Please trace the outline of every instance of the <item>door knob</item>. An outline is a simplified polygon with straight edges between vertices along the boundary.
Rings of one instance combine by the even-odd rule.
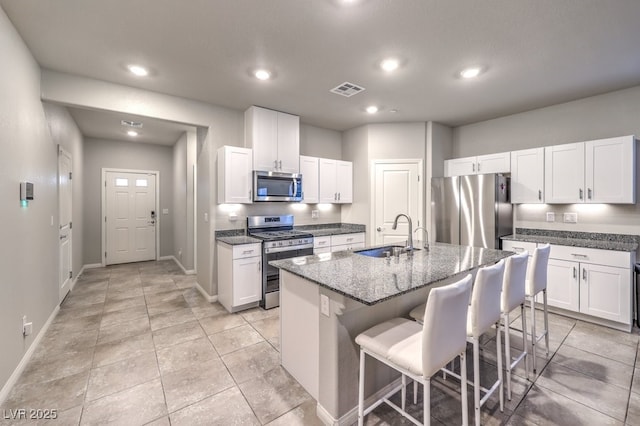
[[[381,232],[385,229],[384,228],[379,226],[378,228],[377,226],[377,231],[380,232]]]

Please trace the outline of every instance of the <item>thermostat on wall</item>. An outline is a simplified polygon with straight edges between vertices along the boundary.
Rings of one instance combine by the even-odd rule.
[[[34,194],[33,183],[27,182],[20,182],[20,200],[22,201],[33,200],[34,198]]]

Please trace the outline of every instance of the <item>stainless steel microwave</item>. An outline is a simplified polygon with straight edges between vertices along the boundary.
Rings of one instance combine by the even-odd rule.
[[[265,171],[253,171],[253,201],[259,202],[264,201],[284,201],[294,202],[302,200],[302,174]]]

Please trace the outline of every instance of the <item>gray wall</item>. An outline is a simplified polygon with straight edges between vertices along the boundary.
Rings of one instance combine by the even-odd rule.
[[[40,69],[24,43],[0,7],[0,56],[2,60],[2,76],[0,80],[0,143],[3,151],[0,157],[0,216],[4,225],[0,250],[0,268],[2,275],[0,286],[0,386],[0,402],[8,390],[7,382],[58,303],[58,252],[57,171],[57,147],[51,137],[40,98]],[[28,207],[21,207],[19,200],[19,184],[22,180],[34,183],[34,200],[30,201]],[[22,336],[22,318],[24,314],[33,322],[33,334],[27,337]]]
[[[336,159],[342,159],[342,133],[334,130],[321,128],[305,124],[300,124],[300,154],[303,155],[323,158]]]
[[[92,264],[101,263],[102,239],[101,235],[102,217],[101,197],[103,184],[101,180],[102,176],[102,168],[146,170],[155,170],[160,172],[159,187],[160,191],[159,208],[159,220],[160,256],[168,256],[173,254],[173,203],[172,199],[173,185],[173,148],[168,146],[87,138],[85,142],[84,157],[85,183],[84,188],[84,198],[85,202],[84,215],[85,230],[84,235],[85,264]],[[169,215],[161,214],[164,208],[169,209]]]
[[[187,272],[194,271],[194,231],[193,227],[194,221],[193,212],[194,204],[194,192],[193,167],[195,163],[196,137],[196,130],[185,132],[173,147],[173,243],[172,254]]]
[[[83,213],[84,208],[83,187],[84,183],[83,156],[83,149],[84,139],[79,129],[67,109],[62,106],[47,103],[43,103],[45,113],[53,142],[62,146],[72,157],[72,170],[73,176],[72,181],[72,221],[73,225],[72,234],[72,264],[73,276],[77,277],[84,264],[83,232],[84,228]]]
[[[523,149],[634,134],[640,136],[640,86],[627,89],[487,121],[459,127],[454,129],[454,137],[452,158]],[[515,226],[520,227],[598,232],[640,234],[640,204],[634,205],[521,205],[515,209]],[[565,224],[560,222],[563,212],[578,212],[578,224]],[[556,212],[556,222],[549,223],[545,221],[545,212]]]

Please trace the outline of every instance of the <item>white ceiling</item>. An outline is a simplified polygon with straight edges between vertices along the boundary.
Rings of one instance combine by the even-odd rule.
[[[186,132],[190,130],[196,132],[194,127],[171,122],[128,114],[67,107],[83,135],[90,138],[113,140],[124,140],[139,143],[147,143],[171,146]],[[134,128],[121,125],[122,120],[142,123],[142,128]],[[135,130],[139,135],[132,137],[127,135],[127,130]]]
[[[550,105],[640,84],[640,0],[360,0],[346,6],[339,0],[114,0],[89,2],[85,0],[0,0],[1,5],[42,67],[194,99],[241,110],[254,104],[300,115],[302,122],[341,131],[370,122],[419,121],[431,120],[455,126]],[[332,94],[328,90],[347,80],[365,87],[366,91],[349,99]],[[486,71],[476,80],[463,80],[456,76],[463,67],[480,63]],[[387,55],[401,58],[402,68],[391,74],[384,73],[377,65]],[[149,78],[135,78],[125,68],[132,62],[153,68]],[[276,74],[268,83],[254,79],[250,72],[257,67],[268,67]],[[370,104],[380,105],[381,112],[368,116],[363,109]]]

